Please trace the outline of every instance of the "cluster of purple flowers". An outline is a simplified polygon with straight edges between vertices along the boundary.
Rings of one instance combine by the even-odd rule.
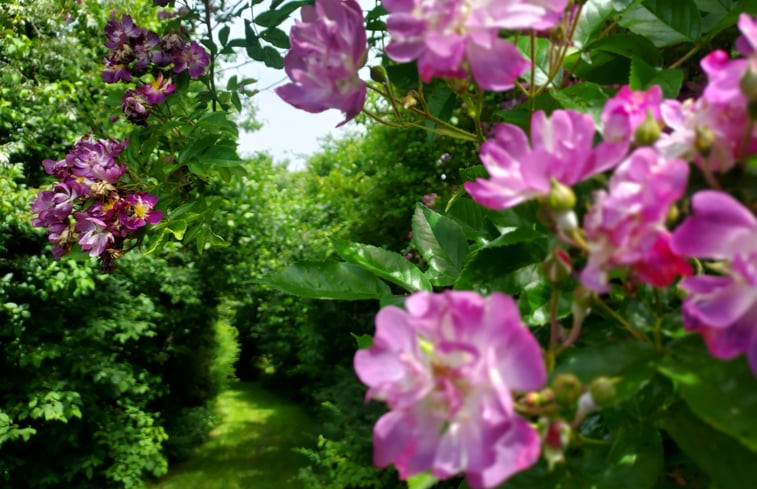
[[[149,30],[138,27],[129,15],[123,15],[119,21],[113,13],[104,30],[106,38],[105,45],[111,52],[105,59],[105,67],[102,71],[103,80],[108,83],[130,81],[134,77],[139,77],[150,71],[156,74],[151,82],[126,91],[122,98],[122,110],[130,121],[136,124],[145,125],[152,106],[163,102],[167,96],[175,90],[175,84],[160,70],[171,66],[174,73],[187,71],[192,78],[197,78],[202,75],[210,59],[208,52],[197,42],[189,41],[179,34],[171,32],[161,36]]]
[[[40,191],[32,206],[32,211],[38,215],[31,221],[35,227],[47,227],[49,240],[53,245],[53,255],[59,259],[69,251],[74,242],[78,242],[82,250],[97,258],[120,254],[123,240],[133,235],[135,231],[147,224],[156,224],[161,220],[163,212],[154,209],[158,197],[147,193],[129,193],[117,188],[116,184],[125,172],[125,165],[119,163],[118,158],[128,144],[128,140],[121,142],[110,140],[95,140],[83,138],[77,142],[66,156],[61,161],[44,160],[43,164],[46,172],[56,177],[58,181],[51,189]]]

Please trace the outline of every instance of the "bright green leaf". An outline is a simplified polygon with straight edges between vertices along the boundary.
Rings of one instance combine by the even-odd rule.
[[[272,274],[261,282],[288,293],[302,297],[320,299],[352,300],[369,299],[378,299],[383,296],[392,294],[389,287],[374,275],[353,264],[329,261],[331,262],[298,262]]]

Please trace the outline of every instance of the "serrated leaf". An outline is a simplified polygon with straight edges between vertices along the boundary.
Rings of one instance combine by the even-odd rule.
[[[230,32],[230,25],[226,25],[220,29],[218,33],[219,43],[220,41],[221,45],[225,47],[227,45]]]
[[[435,212],[419,204],[416,208],[412,221],[413,241],[423,257],[428,263],[431,271],[435,272],[435,280],[431,281],[436,285],[448,285],[452,284],[462,268],[466,256],[468,252],[468,247],[464,232],[460,226],[453,220]]]
[[[301,1],[296,1],[288,3],[276,10],[269,10],[260,14],[254,18],[253,22],[258,25],[265,27],[275,27],[279,25],[288,18],[290,14],[299,8],[312,3],[307,0],[303,0]]]
[[[584,4],[581,11],[581,15],[577,23],[575,32],[573,38],[575,45],[580,48],[590,42],[595,34],[599,31],[601,26],[616,12],[613,6],[613,0],[587,0]]]
[[[619,24],[633,32],[647,38],[659,47],[665,46],[682,42],[695,42],[701,34],[701,19],[699,11],[693,0],[645,0],[639,4],[632,7],[621,17]]]
[[[277,69],[282,69],[284,65],[283,58],[276,48],[269,46],[265,46],[263,49],[263,60],[266,66]]]
[[[374,275],[353,264],[329,261],[330,262],[298,262],[283,269],[260,281],[284,292],[302,297],[318,299],[352,300],[375,299],[391,294],[389,287]]]
[[[338,240],[333,240],[336,251],[342,258],[384,279],[392,282],[411,292],[422,290],[429,291],[433,289],[432,285],[420,270],[400,254],[381,248],[370,245]]]
[[[560,89],[556,90],[552,90],[548,93],[565,109],[575,110],[586,113],[592,116],[597,126],[601,126],[601,114],[605,104],[609,96],[599,85],[589,82],[583,82]]]
[[[677,97],[682,85],[684,76],[683,71],[676,69],[663,70],[652,67],[640,58],[632,59],[629,81],[630,88],[637,90],[646,90],[654,85],[659,85],[663,92],[664,98],[673,98]]]

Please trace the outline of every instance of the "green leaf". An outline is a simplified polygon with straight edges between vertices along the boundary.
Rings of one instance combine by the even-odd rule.
[[[630,8],[621,18],[619,24],[633,32],[647,38],[659,47],[685,42],[693,43],[698,40],[702,30],[700,12],[693,0],[646,0]]]
[[[265,46],[263,49],[263,60],[266,66],[277,69],[282,69],[284,65],[283,58],[277,49],[271,46]]]
[[[534,75],[535,73],[534,81],[536,85],[544,85],[547,83],[549,70],[551,44],[548,38],[536,37],[534,40],[534,57],[533,61],[535,68]],[[531,47],[531,36],[519,36],[515,43],[516,46],[527,59],[530,59]],[[528,79],[530,76],[530,70],[527,70],[522,76],[523,79]],[[555,84],[560,83],[560,77],[558,76],[551,82]]]
[[[373,337],[365,334],[361,335],[357,335],[353,333],[350,333],[355,340],[357,344],[358,349],[367,349],[371,347],[373,342]]]
[[[603,344],[573,350],[572,354],[567,353],[560,357],[560,362],[552,374],[565,373],[571,373],[577,376],[582,383],[587,384],[596,378],[602,376],[618,378],[616,385],[616,402],[627,399],[635,394],[652,378],[656,371],[658,354],[652,345],[635,341],[625,341],[617,343]]]
[[[662,442],[659,432],[648,425],[629,427],[621,432],[611,447],[607,460],[607,468],[601,476],[601,483],[596,487],[611,489],[650,489],[654,487],[659,474],[663,467],[663,451]]]
[[[573,39],[575,45],[579,48],[589,43],[600,28],[615,12],[613,5],[613,0],[589,0],[584,3],[581,11],[581,15],[577,23]]]
[[[263,61],[263,49],[257,35],[251,25],[250,21],[246,19],[245,22],[245,30],[246,52],[249,57],[257,61]]]
[[[226,25],[220,29],[218,33],[219,42],[220,42],[222,46],[226,46],[227,45],[230,32],[230,25]]]
[[[714,487],[721,489],[743,489],[754,486],[755,476],[755,469],[757,465],[757,453],[748,450],[736,441],[698,419],[694,414],[680,402],[662,420],[662,426],[684,453],[690,457],[702,471],[711,477]]]
[[[662,57],[660,51],[653,43],[646,38],[636,34],[625,33],[621,34],[614,34],[603,38],[586,47],[594,51],[600,51],[617,54],[629,59],[637,58],[641,58],[654,65],[658,65],[662,63]]]
[[[413,241],[423,257],[427,261],[432,272],[433,280],[430,281],[435,285],[449,285],[453,283],[461,270],[468,251],[468,246],[463,229],[453,220],[435,212],[418,203],[412,221]]]
[[[273,27],[265,30],[260,33],[260,37],[270,43],[276,47],[283,49],[289,49],[290,47],[289,37],[285,32],[278,28]]]
[[[269,10],[260,14],[254,18],[254,23],[264,27],[275,27],[279,25],[288,18],[291,13],[302,6],[310,4],[311,2],[307,0],[301,0],[288,3],[276,10]]]
[[[757,451],[757,382],[743,357],[728,361],[717,360],[711,357],[698,338],[688,337],[676,343],[671,354],[660,365],[660,372],[679,383],[682,397],[686,401],[693,413],[716,428],[737,439],[751,450]]]
[[[430,473],[424,472],[408,478],[407,483],[408,489],[428,489],[435,485],[438,481],[438,479],[434,478]]]
[[[433,289],[431,284],[422,272],[415,265],[399,254],[388,250],[370,245],[344,241],[336,239],[332,241],[338,254],[345,260],[398,285],[410,292],[422,290],[429,291]]]
[[[599,85],[589,82],[583,82],[560,89],[549,91],[549,94],[559,103],[562,108],[579,111],[591,115],[597,125],[601,125],[601,114],[605,104],[609,96]]]
[[[302,297],[320,299],[352,300],[371,299],[378,299],[383,296],[392,294],[389,287],[374,275],[353,264],[329,261],[331,262],[298,262],[272,274],[260,282],[285,292]]]
[[[683,71],[676,69],[661,70],[661,69],[652,67],[640,58],[633,58],[631,65],[629,84],[631,89],[638,90],[646,90],[654,85],[659,85],[663,92],[664,98],[673,98],[677,97],[682,85],[684,76]]]
[[[484,294],[499,291],[513,295],[521,293],[524,288],[540,279],[540,273],[534,268],[528,266],[541,262],[547,254],[546,241],[541,234],[527,228],[515,228],[482,248],[472,252],[466,262],[464,268],[455,284],[455,289],[476,290]]]

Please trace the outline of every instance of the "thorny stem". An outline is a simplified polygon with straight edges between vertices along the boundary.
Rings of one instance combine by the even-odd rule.
[[[556,356],[572,345],[577,341],[580,336],[582,330],[583,318],[579,318],[574,315],[574,319],[572,327],[568,336],[560,346],[555,352],[554,355]]]

